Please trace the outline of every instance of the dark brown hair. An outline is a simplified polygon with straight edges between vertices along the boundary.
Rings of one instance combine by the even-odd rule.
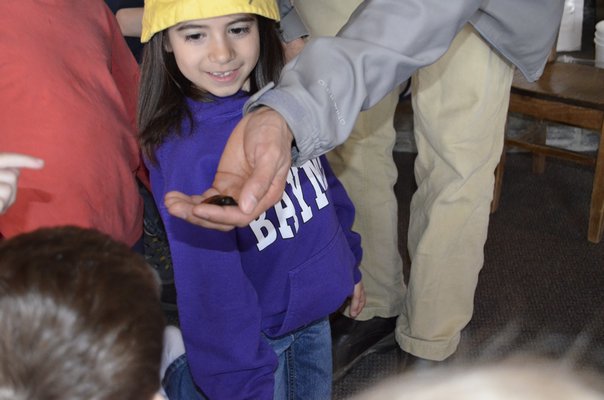
[[[181,134],[182,120],[187,117],[192,122],[191,114],[186,105],[186,97],[190,97],[200,100],[208,100],[208,95],[195,87],[180,71],[177,65],[173,53],[165,51],[165,40],[166,30],[154,35],[144,48],[142,62],[137,114],[139,131],[139,138],[144,155],[152,162],[156,162],[155,151],[170,133]],[[250,77],[250,94],[254,93],[270,82],[277,82],[284,64],[284,53],[278,32],[278,26],[276,22],[261,16],[254,15],[258,22],[260,49],[259,60]]]
[[[163,333],[165,323],[160,304],[158,279],[142,257],[128,247],[95,230],[71,227],[41,229],[0,242],[0,399],[140,400],[152,398],[159,388],[159,370]]]

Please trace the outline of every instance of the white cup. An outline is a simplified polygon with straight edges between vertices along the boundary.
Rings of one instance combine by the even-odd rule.
[[[595,26],[596,29],[595,32],[594,42],[595,46],[595,66],[599,68],[604,68],[604,20],[599,22]]]
[[[596,39],[594,40],[595,46],[595,66],[599,68],[604,68],[604,40],[600,40]]]
[[[596,39],[601,42],[604,41],[604,20],[599,22],[595,25],[595,39]]]

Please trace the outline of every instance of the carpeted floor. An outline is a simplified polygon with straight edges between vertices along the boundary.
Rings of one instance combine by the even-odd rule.
[[[463,332],[459,350],[448,362],[468,362],[500,359],[519,353],[535,354],[567,359],[579,366],[604,372],[604,241],[594,245],[586,239],[589,206],[593,173],[589,168],[549,159],[544,175],[531,174],[531,157],[525,153],[509,153],[507,162],[499,210],[492,215],[485,251],[485,261],[476,293],[474,317]],[[395,350],[387,353],[370,355],[358,363],[348,375],[334,385],[334,399],[344,399],[390,375],[397,373],[398,360]],[[399,169],[399,179],[395,188],[399,202],[399,239],[401,253],[406,256],[405,245],[409,202],[415,187],[412,168],[414,153],[393,153]]]

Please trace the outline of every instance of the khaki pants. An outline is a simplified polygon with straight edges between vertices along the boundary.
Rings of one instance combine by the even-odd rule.
[[[417,71],[412,80],[412,95],[415,136],[418,152],[415,164],[415,176],[418,188],[412,199],[408,237],[408,247],[412,261],[410,278],[404,309],[397,322],[396,337],[402,348],[420,357],[436,360],[445,359],[455,351],[460,339],[460,332],[470,320],[473,312],[473,301],[479,273],[483,263],[483,250],[486,239],[494,181],[494,172],[501,155],[512,78],[514,67],[493,51],[471,26],[467,25],[456,37],[448,51],[435,63]]]
[[[367,296],[367,305],[358,319],[365,320],[376,316],[389,317],[398,315],[396,338],[402,349],[422,358],[442,360],[451,355],[458,346],[461,331],[471,319],[478,275],[483,263],[483,249],[486,239],[495,168],[501,154],[513,67],[490,48],[470,26],[466,26],[457,36],[446,54],[435,63],[418,71],[412,81],[415,136],[418,152],[414,173],[419,187],[411,202],[408,246],[412,262],[408,291],[404,288],[401,258],[398,251],[397,222],[397,202],[392,189],[398,175],[391,155],[395,139],[393,119],[399,93],[392,93],[370,110],[361,114],[348,141],[328,155],[335,172],[342,181],[357,209],[354,229],[361,234],[364,253],[361,269]],[[360,1],[340,0],[297,0],[296,7],[314,35],[334,35]]]
[[[335,173],[345,187],[355,206],[356,214],[353,229],[362,236],[363,257],[361,268],[368,303],[358,319],[367,320],[375,316],[390,317],[398,315],[402,310],[404,291],[402,260],[399,254],[397,229],[398,225],[397,202],[393,189],[397,179],[397,169],[392,157],[392,153],[396,137],[393,121],[398,98],[398,91],[393,91],[374,107],[361,113],[348,140],[327,155],[329,161]],[[296,0],[295,6],[313,36],[333,36],[345,23],[354,9],[360,4],[361,0]]]

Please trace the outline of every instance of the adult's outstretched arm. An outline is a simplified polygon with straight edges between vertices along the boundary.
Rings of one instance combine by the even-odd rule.
[[[281,198],[287,172],[291,162],[291,140],[295,137],[294,163],[298,164],[329,151],[348,137],[361,110],[369,108],[404,81],[418,68],[435,62],[446,50],[456,34],[479,8],[482,0],[367,0],[362,3],[336,37],[312,39],[300,54],[286,66],[278,86],[267,91],[261,91],[251,99],[247,108],[250,112],[235,129],[223,153],[213,187],[200,196],[185,196],[180,193],[165,200],[171,213],[199,225],[223,230],[246,225]],[[226,194],[238,199],[239,207],[224,207],[202,204],[201,200],[217,193]]]

